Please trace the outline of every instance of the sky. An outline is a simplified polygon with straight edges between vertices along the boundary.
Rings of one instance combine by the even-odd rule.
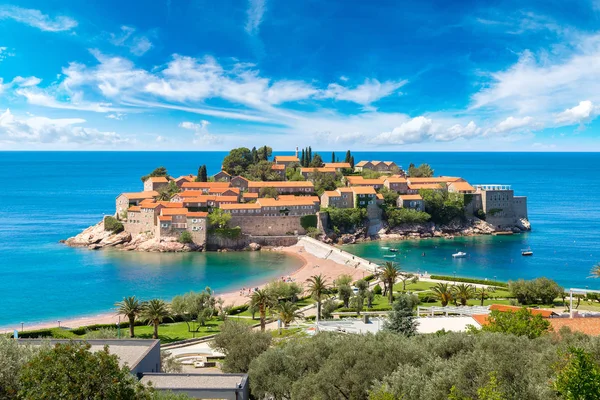
[[[279,151],[310,145],[321,150],[440,151],[600,151],[600,5],[600,0],[492,0],[488,1],[314,0],[118,0],[21,0],[7,4],[0,1],[0,150],[227,150],[234,147],[269,145]]]

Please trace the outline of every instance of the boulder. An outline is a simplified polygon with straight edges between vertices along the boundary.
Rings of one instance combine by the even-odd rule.
[[[250,250],[251,251],[257,251],[261,250],[261,245],[253,242],[254,243],[250,243],[248,247]]]
[[[131,241],[132,237],[129,232],[120,232],[120,233],[109,236],[101,240],[98,244],[103,247],[112,247],[129,242]]]

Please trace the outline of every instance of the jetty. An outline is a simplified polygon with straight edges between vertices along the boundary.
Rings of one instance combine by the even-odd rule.
[[[346,265],[368,271],[372,273],[376,272],[378,265],[370,261],[347,252],[343,250],[307,236],[301,236],[298,241],[298,246],[302,246],[309,253],[319,258],[327,260],[331,260],[339,264]]]

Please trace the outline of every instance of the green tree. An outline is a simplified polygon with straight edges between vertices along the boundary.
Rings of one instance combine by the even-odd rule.
[[[385,207],[394,208],[396,208],[397,204],[397,200],[399,196],[398,192],[391,190],[384,186],[379,191],[379,192],[383,197],[383,202]]]
[[[345,163],[349,163],[351,162],[352,154],[351,156],[351,151],[349,150],[347,150],[344,161]]]
[[[208,181],[207,170],[206,165],[203,165],[199,167],[196,179],[194,180],[197,182],[206,182]]]
[[[277,198],[278,196],[278,191],[273,187],[261,187],[259,191],[259,197],[264,198]]]
[[[280,303],[275,307],[277,312],[278,317],[281,322],[286,329],[290,324],[303,317],[303,313],[299,311],[298,305],[289,301],[285,301]],[[278,332],[281,336],[281,327]]]
[[[421,224],[425,223],[430,220],[431,216],[425,212],[407,208],[393,208],[389,207],[385,209],[385,213],[388,223],[389,227],[394,227],[399,226],[403,224]]]
[[[158,339],[158,326],[165,318],[169,318],[171,314],[170,313],[169,307],[163,300],[157,299],[152,299],[144,304],[144,307],[141,316],[142,319],[148,322],[148,324],[153,326],[153,339]]]
[[[468,300],[474,297],[476,292],[475,287],[469,284],[461,283],[456,285],[452,288],[453,292],[453,298],[459,301],[463,307],[467,304]]]
[[[419,192],[425,204],[425,211],[430,215],[433,222],[445,224],[450,222],[455,219],[464,218],[464,195],[459,193],[451,193],[444,190],[423,190],[422,188]]]
[[[251,151],[252,157],[253,162],[256,163],[259,161],[258,152],[256,148],[257,147],[253,147]]]
[[[355,160],[353,155],[350,159],[351,170],[352,169],[354,169],[355,164]]]
[[[257,308],[259,312],[260,319],[260,323],[261,331],[265,332],[266,318],[267,310],[273,307],[276,303],[276,299],[270,291],[263,289],[259,289],[252,293],[250,302],[252,306]]]
[[[320,196],[326,191],[334,190],[338,187],[339,177],[336,176],[329,173],[325,173],[317,171],[309,174],[308,179],[313,183],[315,188],[315,192]]]
[[[406,286],[407,282],[409,282],[413,284],[418,282],[419,277],[415,274],[409,273],[401,273],[399,277],[399,278],[402,283],[403,289],[401,290],[406,291]]]
[[[181,233],[177,241],[183,244],[188,244],[193,243],[193,239],[192,234],[188,231],[186,230]]]
[[[581,348],[575,347],[571,347],[561,363],[556,365],[557,376],[553,384],[554,390],[566,400],[596,400],[600,399],[600,369],[590,353]]]
[[[351,208],[347,209],[332,207],[321,209],[322,212],[326,212],[328,214],[331,225],[341,231],[353,230],[360,226],[362,226],[367,216],[367,212],[365,208]]]
[[[208,215],[208,222],[211,227],[223,228],[227,227],[228,224],[231,219],[231,214],[224,212],[221,208],[217,208],[212,210]]]
[[[332,317],[333,312],[338,308],[338,302],[334,299],[330,298],[330,299],[325,300],[322,305],[322,315],[323,319],[331,319]]]
[[[110,231],[114,233],[119,233],[123,231],[124,227],[122,223],[115,218],[111,216],[106,216],[104,219],[104,227],[105,231]]]
[[[302,149],[300,161],[300,166],[304,166],[306,163],[306,158],[305,151],[306,150]]]
[[[434,175],[434,171],[429,164],[422,164],[418,167],[415,167],[415,165],[411,163],[408,170],[408,175],[411,177],[431,177]]]
[[[129,322],[129,330],[131,338],[135,337],[134,332],[135,322],[136,318],[141,315],[144,307],[144,304],[134,296],[130,296],[128,297],[124,297],[122,301],[115,304],[117,308],[117,312],[119,315],[123,315],[128,318]]]
[[[553,304],[554,300],[564,292],[564,289],[554,281],[544,277],[542,277],[527,281],[521,279],[516,281],[509,281],[509,290],[513,296],[517,298],[518,302],[525,305],[530,304],[534,304],[538,302],[542,304]]]
[[[4,335],[0,335],[0,399],[17,399],[17,394],[21,386],[19,378],[22,369],[30,359],[36,355],[38,348],[21,343]]]
[[[348,308],[350,299],[354,293],[353,292],[352,288],[347,284],[343,284],[338,286],[338,298],[342,301],[345,308]]]
[[[438,283],[430,289],[434,294],[441,302],[442,307],[447,306],[449,302],[453,300],[453,293],[452,289],[448,283]]]
[[[393,287],[400,274],[399,268],[397,267],[396,263],[387,261],[389,262],[385,262],[380,273],[381,279],[384,284],[384,296],[387,292],[389,304],[392,304],[394,299],[393,292]]]
[[[488,298],[491,293],[495,292],[495,288],[493,286],[483,287],[483,286],[477,289],[475,294],[476,298],[480,300],[480,305],[482,306],[484,305],[484,301],[487,297]]]
[[[419,301],[418,297],[413,294],[400,294],[393,304],[392,309],[388,316],[388,320],[384,323],[384,329],[407,336],[414,336],[417,332],[417,324],[418,324],[413,315],[413,311],[416,305],[418,305]]]
[[[336,161],[335,152],[332,152],[331,157],[331,163],[335,163]]]
[[[363,310],[364,306],[364,296],[358,294],[353,296],[352,296],[349,303],[349,307],[359,315],[362,310]]]
[[[483,331],[492,332],[499,332],[511,334],[519,336],[525,336],[531,339],[536,338],[549,331],[550,327],[550,322],[542,317],[540,314],[534,315],[525,307],[515,312],[501,312],[497,310],[492,311],[488,318],[489,323],[481,328]]]
[[[327,297],[329,286],[325,277],[321,274],[317,275],[314,275],[307,280],[308,286],[308,291],[312,297],[317,303],[317,322],[319,321],[321,314],[321,304],[323,299]]]
[[[242,147],[240,148],[232,149],[227,156],[223,159],[222,169],[232,175],[242,175],[254,161],[253,159],[252,152],[248,148]]]
[[[264,289],[272,293],[275,299],[279,301],[289,301],[293,303],[298,302],[298,296],[303,292],[303,288],[298,284],[294,282],[284,282],[280,280],[276,280],[267,284]]]
[[[361,279],[357,281],[356,281],[355,285],[358,290],[358,294],[362,296],[365,296],[368,290],[368,283],[366,280],[362,279]]]
[[[155,169],[149,174],[145,175],[141,177],[141,181],[144,182],[150,177],[167,177],[169,176],[168,172],[166,168],[161,166]]]
[[[204,291],[198,292],[191,291],[183,295],[176,296],[172,299],[171,306],[172,312],[186,322],[189,332],[193,331],[198,332],[201,326],[205,326],[207,321],[217,314],[217,300],[214,296],[212,290],[207,286]]]
[[[20,398],[33,400],[40,399],[48,400],[121,399],[140,399],[147,398],[149,392],[131,374],[127,367],[119,367],[118,357],[109,353],[108,345],[101,351],[90,352],[90,344],[70,342],[41,349],[37,355],[30,360],[22,370],[20,378],[21,386],[19,393]]]
[[[222,367],[223,371],[229,373],[244,373],[248,372],[251,361],[267,350],[271,344],[272,338],[270,334],[266,332],[255,331],[249,325],[235,321],[227,320],[220,326],[220,332],[215,338],[213,343],[216,350],[222,352],[225,356]]]
[[[313,158],[311,160],[309,164],[309,167],[317,168],[319,167],[323,167],[324,164],[322,158],[319,154],[315,154]]]
[[[258,162],[249,166],[246,173],[244,175],[247,179],[255,181],[274,181],[281,180],[281,176],[272,170],[273,162],[262,160]]]
[[[261,161],[268,161],[272,154],[272,148],[265,145],[265,146],[259,148],[258,151],[258,160]]]

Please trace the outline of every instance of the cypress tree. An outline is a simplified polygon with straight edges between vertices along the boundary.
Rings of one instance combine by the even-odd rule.
[[[310,164],[312,162],[312,158],[313,159],[311,146],[309,146],[308,149],[308,161],[307,159],[308,163],[306,164]]]
[[[201,176],[202,166],[199,166],[198,168],[197,175],[195,181],[197,182],[201,182]]]
[[[256,147],[253,147],[251,151],[252,153],[253,162],[256,163],[258,163],[258,153]]]
[[[202,165],[199,170],[199,176],[200,182],[207,182],[208,178],[207,174],[207,170],[206,165]]]
[[[345,158],[345,162],[348,163],[352,162],[351,161],[351,154],[350,150],[347,150]]]
[[[300,161],[300,166],[304,167],[305,163],[305,151],[306,150],[302,149]]]
[[[332,152],[331,162],[334,163],[336,162],[335,153],[336,152]]]
[[[268,161],[269,156],[268,153],[268,147],[265,145],[263,149],[263,160]]]
[[[350,164],[351,168],[354,168],[355,163],[354,156],[351,156],[350,160]]]

